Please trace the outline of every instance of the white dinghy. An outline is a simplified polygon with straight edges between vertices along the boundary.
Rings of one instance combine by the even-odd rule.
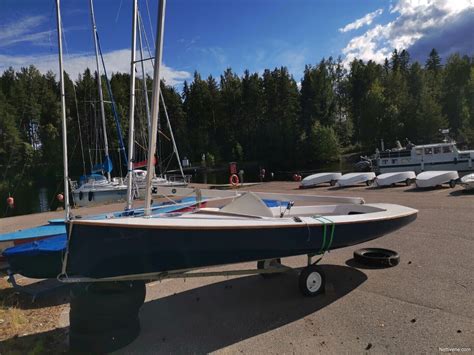
[[[412,171],[405,171],[405,172],[383,173],[385,174],[378,175],[376,178],[376,182],[377,186],[393,186],[398,183],[405,183],[408,187],[416,178],[416,174]]]
[[[320,184],[324,183],[328,183],[331,185],[329,186],[334,186],[339,179],[341,178],[342,174],[337,172],[338,173],[319,173],[310,175],[304,178],[301,182],[300,187],[301,189],[314,187]]]
[[[375,180],[376,176],[374,172],[360,172],[358,173],[351,173],[345,174],[337,181],[337,185],[341,187],[346,186],[352,186],[364,183],[368,186],[370,186],[373,182]]]
[[[474,190],[474,174],[468,174],[460,179],[460,185],[467,190]]]
[[[428,171],[427,172],[423,172],[418,175],[416,179],[416,186],[419,188],[425,188],[439,186],[448,183],[451,188],[455,188],[456,182],[459,178],[458,171]]]

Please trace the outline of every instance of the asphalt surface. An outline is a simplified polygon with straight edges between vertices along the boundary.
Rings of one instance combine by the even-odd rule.
[[[252,354],[383,353],[436,353],[451,350],[472,353],[474,348],[474,193],[464,193],[460,186],[454,189],[442,188],[422,191],[406,186],[378,189],[363,186],[340,189],[327,186],[305,190],[297,190],[297,182],[271,182],[249,188],[254,191],[304,193],[328,195],[362,197],[368,202],[383,202],[402,204],[419,210],[417,220],[399,231],[367,243],[327,253],[321,262],[327,278],[326,293],[313,298],[303,298],[298,289],[298,271],[293,271],[267,280],[258,275],[238,277],[216,277],[167,280],[147,284],[147,300],[140,310],[141,332],[136,340],[118,352],[124,354],[190,353],[197,354],[213,352],[223,354],[246,353]],[[383,269],[374,269],[357,265],[352,258],[354,250],[367,246],[393,249],[401,254],[399,266]],[[21,223],[23,227],[38,225],[38,221],[60,216],[61,212],[8,219],[8,230]],[[306,256],[282,259],[283,263],[296,268],[305,266]],[[122,209],[123,204],[84,210],[89,214]],[[224,270],[254,268],[254,262],[218,268]],[[62,318],[62,326],[67,325],[67,309]]]

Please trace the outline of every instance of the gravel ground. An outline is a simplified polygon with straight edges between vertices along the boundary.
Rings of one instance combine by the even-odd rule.
[[[140,311],[141,333],[137,339],[118,353],[251,353],[434,353],[465,348],[474,349],[474,263],[474,194],[465,193],[458,187],[454,189],[443,188],[421,191],[405,186],[383,189],[360,187],[340,189],[325,186],[309,190],[296,190],[297,182],[272,182],[248,188],[255,191],[305,193],[328,195],[359,196],[370,202],[385,202],[396,203],[419,209],[418,219],[400,231],[365,244],[332,252],[326,255],[322,261],[327,279],[326,294],[313,298],[302,298],[297,287],[297,271],[264,280],[259,275],[229,278],[217,277],[156,282],[147,285],[147,301]],[[66,351],[68,316],[67,299],[48,306],[38,306],[28,309],[24,303],[6,302],[2,310],[17,309],[24,317],[15,334],[5,328],[10,326],[0,319],[0,354],[15,350],[50,349],[57,352]],[[361,267],[352,261],[353,250],[366,246],[391,248],[399,252],[401,256],[400,264],[394,268],[376,269]],[[1,219],[2,230],[38,225],[50,218],[61,216],[59,212]],[[305,266],[305,256],[283,259],[284,264],[294,267]],[[83,211],[89,213],[122,209],[122,204],[98,207]],[[253,263],[237,264],[236,269],[254,267]],[[0,295],[12,294],[3,282]]]

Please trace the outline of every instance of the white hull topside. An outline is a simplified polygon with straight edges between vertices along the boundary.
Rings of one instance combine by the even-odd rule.
[[[465,176],[460,179],[460,185],[466,189],[467,190],[474,190],[474,174],[470,174]]]
[[[448,183],[450,183],[459,179],[459,175],[458,175],[457,171],[429,171],[427,172],[423,172],[418,175],[416,179],[416,187],[423,188],[439,186]]]
[[[392,184],[401,183],[405,183],[408,185],[413,180],[416,178],[416,174],[412,171],[406,171],[402,172],[399,172],[385,173],[377,176],[376,180],[376,184],[379,186],[391,186]]]
[[[337,185],[340,186],[351,186],[363,183],[365,183],[373,181],[376,177],[375,173],[371,172],[364,172],[362,173],[351,173],[345,174],[337,181]]]
[[[331,172],[329,173],[319,173],[310,175],[306,177],[301,181],[301,185],[300,185],[302,188],[315,186],[319,184],[336,182],[337,180],[341,178],[342,174],[338,172]]]

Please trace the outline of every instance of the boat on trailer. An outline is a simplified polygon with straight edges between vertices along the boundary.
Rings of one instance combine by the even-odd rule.
[[[459,183],[464,189],[469,190],[474,190],[474,174],[470,174],[466,175],[461,178]]]
[[[440,186],[444,184],[449,184],[450,188],[454,188],[459,178],[458,171],[427,171],[421,173],[417,175],[416,180],[416,186],[419,188],[426,188]]]
[[[369,187],[374,181],[376,177],[376,176],[374,172],[358,172],[356,173],[349,173],[342,175],[342,176],[337,182],[337,186],[342,187],[348,186],[352,186],[365,183]]]
[[[377,186],[395,186],[396,184],[403,183],[407,186],[411,185],[415,181],[416,177],[415,172],[411,171],[407,171],[403,172],[397,172],[387,173],[381,174],[377,176],[375,182]]]
[[[74,219],[70,221],[68,245],[64,263],[62,280],[72,282],[97,280],[108,281],[116,279],[144,279],[166,273],[227,264],[274,259],[291,256],[321,254],[326,251],[362,243],[392,232],[416,220],[417,210],[393,204],[365,204],[361,198],[357,204],[354,199],[347,199],[345,203],[341,203],[342,197],[334,197],[335,204],[296,205],[300,201],[308,202],[310,195],[293,195],[294,200],[276,207],[269,207],[261,200],[266,194],[247,192],[234,199],[220,208],[200,208],[193,212],[169,214],[152,217],[131,217],[102,220]],[[331,197],[312,197],[313,203],[327,202]]]
[[[59,280],[65,282],[82,282],[160,279],[176,275],[197,276],[189,271],[206,267],[252,261],[257,261],[257,273],[274,272],[273,264],[280,264],[279,259],[287,256],[308,255],[308,266],[300,273],[300,288],[305,295],[314,296],[324,289],[324,274],[311,258],[326,251],[362,243],[395,231],[415,220],[418,211],[408,207],[390,204],[366,204],[360,199],[338,197],[284,194],[280,195],[248,192],[235,197],[228,197],[214,201],[218,207],[197,207],[195,211],[177,212],[156,216],[150,215],[151,193],[151,179],[149,174],[147,178],[144,215],[96,220],[84,218],[76,219],[68,215],[67,228],[68,240]],[[160,1],[155,51],[155,66],[153,82],[149,156],[155,153],[160,93],[160,72],[163,43],[165,1]],[[268,207],[263,200],[270,195],[279,201],[274,207]],[[126,203],[130,203],[130,184]],[[152,171],[150,159],[146,171]],[[208,276],[213,273],[209,272],[198,276]],[[65,183],[67,183],[67,169],[65,169]],[[132,44],[132,57],[135,52]]]
[[[300,187],[301,189],[314,187],[321,184],[325,183],[329,183],[331,187],[332,186],[336,184],[337,180],[341,178],[342,174],[338,172],[332,172],[334,173],[329,172],[331,173],[319,173],[310,175],[304,178],[301,182]]]

